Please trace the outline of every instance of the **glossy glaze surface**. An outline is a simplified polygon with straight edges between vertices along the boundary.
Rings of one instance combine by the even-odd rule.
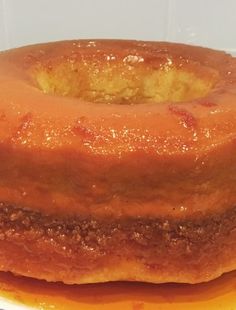
[[[154,216],[158,214],[172,216],[186,216],[190,214],[231,207],[235,200],[234,182],[236,165],[234,156],[236,128],[235,88],[236,80],[236,62],[234,58],[221,52],[190,46],[151,42],[121,41],[68,41],[27,47],[0,54],[0,110],[1,114],[0,133],[2,176],[0,190],[0,197],[4,201],[30,208],[41,210],[47,213],[80,214],[99,216]],[[52,73],[62,64],[72,64],[92,62],[99,71],[99,65],[108,65],[115,63],[113,71],[119,73],[118,63],[126,60],[142,59],[141,66],[147,66],[152,71],[168,64],[178,70],[184,69],[197,75],[203,80],[216,79],[212,88],[205,97],[185,102],[166,102],[161,104],[154,102],[126,105],[87,102],[82,99],[46,94],[40,90],[35,73],[40,68],[41,72]],[[139,68],[140,61],[129,61],[124,65]]]
[[[194,310],[201,310],[205,308],[209,310],[236,310],[236,278],[235,273],[228,274],[214,281],[205,284],[193,285],[185,285],[171,284],[155,285],[139,283],[124,283],[122,282],[92,285],[68,286],[61,284],[50,284],[42,281],[32,280],[1,273],[0,276],[0,295],[15,301],[20,305],[31,306],[38,310],[49,310],[53,309],[62,310],[78,310],[76,309],[87,310],[99,309],[108,310],[118,310],[122,309],[127,310],[189,310],[190,308]]]

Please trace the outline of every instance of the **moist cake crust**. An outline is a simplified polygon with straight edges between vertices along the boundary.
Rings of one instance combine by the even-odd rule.
[[[229,269],[236,265],[233,253],[236,248],[235,234],[236,220],[236,207],[219,214],[208,214],[204,216],[177,220],[165,218],[136,218],[96,220],[91,218],[84,219],[76,218],[57,218],[53,216],[46,216],[41,213],[22,209],[1,203],[0,220],[1,268],[6,271],[10,270],[17,274],[46,279],[50,281],[65,281],[63,275],[68,274],[67,283],[92,281],[97,282],[111,280],[127,280],[123,273],[116,279],[119,268],[125,268],[124,273],[131,273],[139,267],[142,275],[137,274],[130,276],[129,280],[144,280],[154,282],[162,282],[164,273],[167,281],[171,282],[176,281],[191,283],[198,281],[205,281],[210,280],[220,274],[218,266],[227,263]],[[53,265],[58,267],[56,276]],[[17,265],[13,253],[17,254]],[[20,256],[16,253],[20,250]],[[68,259],[69,263],[65,263]]]

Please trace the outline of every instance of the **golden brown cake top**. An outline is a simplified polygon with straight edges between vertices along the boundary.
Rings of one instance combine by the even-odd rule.
[[[224,118],[228,104],[232,110],[232,103],[235,94],[236,72],[236,60],[224,53],[198,47],[160,42],[150,42],[106,40],[88,41],[81,41],[69,41],[31,46],[1,53],[0,60],[0,78],[4,86],[1,92],[2,102],[7,100],[19,104],[23,113],[24,109],[37,116],[31,129],[32,133],[37,125],[37,117],[41,122],[53,121],[55,126],[52,130],[57,137],[60,133],[61,139],[54,139],[52,132],[48,134],[51,139],[37,128],[35,134],[40,145],[45,144],[49,147],[54,147],[57,142],[61,143],[66,130],[65,143],[75,143],[86,148],[88,152],[107,153],[127,152],[141,148],[144,143],[146,150],[161,153],[185,152],[186,147],[191,148],[199,142],[202,146],[209,143],[205,134],[201,131],[202,127],[208,127],[212,137],[218,138],[225,133],[224,129],[215,128],[216,117],[221,117],[221,103],[224,108]],[[208,113],[212,110],[216,113]],[[27,120],[26,115],[23,120]]]

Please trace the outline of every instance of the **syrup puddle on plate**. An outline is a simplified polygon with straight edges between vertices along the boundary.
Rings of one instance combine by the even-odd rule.
[[[200,310],[204,309],[209,310],[236,310],[236,272],[229,273],[214,281],[195,285],[179,284],[160,284],[160,285],[140,283],[132,283],[118,282],[102,284],[72,285],[66,285],[59,283],[52,283],[19,277],[14,276],[8,273],[0,273],[0,296],[19,304],[42,310],[127,310]]]

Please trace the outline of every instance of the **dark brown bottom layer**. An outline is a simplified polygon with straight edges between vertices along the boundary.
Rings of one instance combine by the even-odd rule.
[[[195,282],[206,281],[222,273],[230,270],[232,265],[236,264],[236,207],[219,214],[211,214],[196,218],[179,220],[158,218],[154,219],[135,218],[112,220],[98,220],[90,219],[82,220],[78,217],[69,219],[56,218],[38,213],[17,208],[1,203],[0,208],[0,252],[4,258],[0,262],[2,269],[26,275],[44,278],[54,281],[61,280],[65,282],[74,282],[70,279],[65,279],[67,271],[63,272],[63,268],[69,268],[71,273],[82,275],[101,269],[107,268],[111,269],[122,260],[137,262],[145,268],[147,272],[153,275],[157,274],[157,282],[166,276],[160,277],[161,273],[166,274],[166,268],[172,277],[167,276],[166,281]],[[17,256],[23,260],[27,259],[26,269],[23,273],[24,262],[21,262],[22,268],[16,267]],[[42,265],[42,276],[40,276],[40,264],[48,264],[47,277]],[[38,259],[37,273],[34,271],[30,260],[34,261],[34,267]],[[137,275],[126,280],[140,279]],[[61,277],[58,272],[59,268],[62,275]]]

